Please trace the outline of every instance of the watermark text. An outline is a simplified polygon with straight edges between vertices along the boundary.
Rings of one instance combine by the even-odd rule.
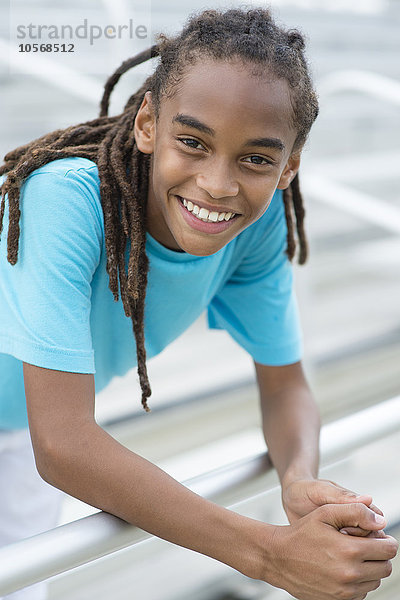
[[[135,25],[132,19],[129,19],[128,24],[110,25],[101,26],[97,24],[89,24],[85,17],[82,24],[75,26],[66,24],[58,25],[32,24],[25,25],[19,24],[16,28],[17,31],[16,38],[26,40],[40,40],[44,39],[53,40],[72,40],[74,39],[89,40],[91,46],[95,41],[102,38],[109,39],[123,39],[123,38],[143,40],[148,37],[148,31],[146,26],[142,24]]]

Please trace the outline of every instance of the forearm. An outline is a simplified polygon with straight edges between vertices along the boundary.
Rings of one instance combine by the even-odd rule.
[[[261,572],[269,535],[273,527],[243,516],[210,502],[189,490],[155,465],[124,447],[95,424],[80,432],[79,439],[68,445],[65,440],[60,440],[58,449],[48,453],[51,457],[47,462],[45,477],[48,482],[89,504],[115,515],[159,537],[214,558],[256,579]],[[260,543],[260,527],[262,534]]]
[[[319,447],[320,415],[309,388],[306,383],[300,386],[286,387],[277,393],[266,398],[261,397],[262,420],[263,433],[268,449],[269,455],[277,471],[282,484],[300,478],[313,478],[318,476],[319,458]]]

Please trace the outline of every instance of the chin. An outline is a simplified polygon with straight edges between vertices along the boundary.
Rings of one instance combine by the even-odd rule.
[[[212,255],[219,251],[223,246],[218,245],[218,247],[205,247],[204,244],[188,244],[187,246],[183,245],[181,246],[182,250],[183,250],[189,254],[196,256],[202,256],[204,257]]]

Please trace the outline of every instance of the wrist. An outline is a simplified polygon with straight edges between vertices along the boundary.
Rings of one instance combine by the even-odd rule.
[[[282,491],[284,489],[294,482],[300,480],[307,480],[312,481],[318,478],[318,474],[309,469],[300,468],[295,466],[288,468],[285,472],[280,479]]]
[[[278,588],[282,587],[281,576],[282,578],[282,571],[280,562],[282,539],[282,534],[289,526],[280,526],[268,524],[266,529],[259,532],[259,537],[255,536],[260,550],[258,564],[258,570],[254,578],[265,582]]]
[[[274,542],[276,531],[279,527],[248,517],[241,517],[245,520],[242,523],[243,527],[242,532],[236,531],[236,546],[238,550],[234,560],[228,564],[248,577],[258,580],[269,582],[269,575],[271,568],[270,564],[274,555]]]

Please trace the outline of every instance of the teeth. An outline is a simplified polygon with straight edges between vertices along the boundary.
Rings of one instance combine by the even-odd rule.
[[[219,213],[215,211],[209,213],[208,209],[202,208],[183,198],[182,197],[182,201],[184,205],[188,210],[190,212],[196,216],[196,217],[205,222],[215,222],[223,220],[228,221],[237,213],[230,212],[226,213]]]
[[[202,219],[207,219],[208,215],[209,215],[209,211],[207,209],[203,208],[201,208],[199,213],[198,217]],[[188,208],[190,211],[189,207],[188,205]]]

